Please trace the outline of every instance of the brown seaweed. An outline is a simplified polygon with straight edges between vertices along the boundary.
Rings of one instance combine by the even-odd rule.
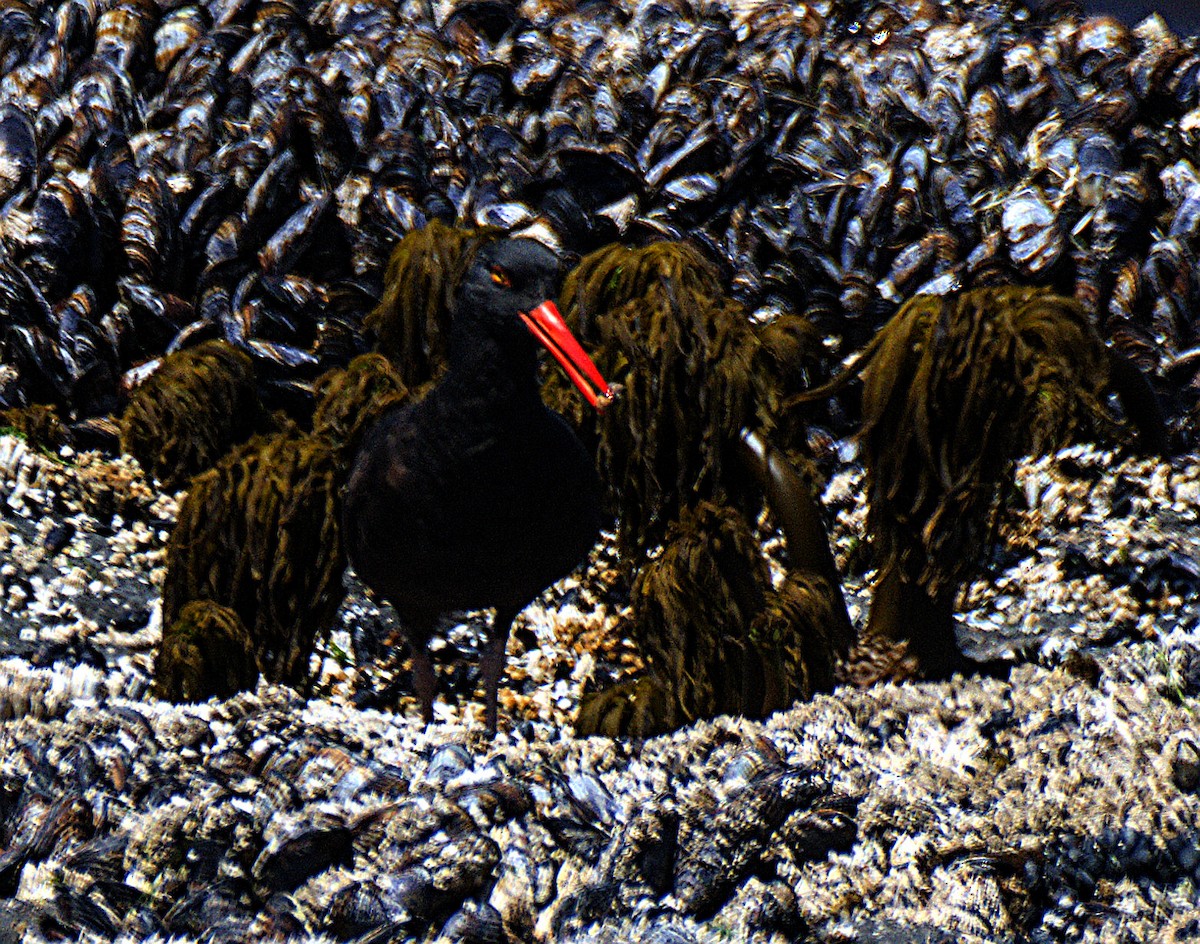
[[[121,450],[134,456],[148,472],[172,489],[184,486],[190,477],[209,468],[234,445],[247,439],[259,424],[261,415],[252,362],[248,355],[224,341],[211,341],[166,357],[157,371],[135,391],[119,422]]]
[[[872,499],[869,523],[882,560],[896,559],[905,573],[938,596],[957,587],[971,573],[993,527],[1002,482],[1010,478],[1017,459],[1024,454],[1054,451],[1079,434],[1116,431],[1103,399],[1108,385],[1108,361],[1103,343],[1080,306],[1073,301],[1039,289],[1007,288],[967,292],[957,298],[918,297],[902,309],[853,368],[864,376],[862,440]]]
[[[340,496],[342,469],[335,446],[321,438],[291,432],[256,438],[224,458],[216,467],[194,479],[169,542],[163,594],[163,623],[171,626],[188,602],[207,598],[235,611],[251,634],[257,664],[267,679],[296,685],[305,681],[316,636],[327,631],[345,593],[341,580],[346,560],[340,532]]]
[[[669,681],[652,672],[610,686],[598,692],[584,695],[575,722],[575,734],[579,737],[598,735],[609,737],[647,738],[666,732],[677,726],[673,721],[676,713]]]
[[[32,405],[0,410],[0,431],[16,433],[25,438],[30,445],[56,451],[71,440],[70,431],[63,423],[54,407],[46,405]]]
[[[840,585],[815,574],[802,572],[787,574],[778,587],[766,589],[763,607],[749,628],[748,638],[758,656],[763,682],[762,706],[750,717],[765,717],[776,711],[787,709],[797,700],[807,700],[817,693],[832,691],[835,680],[834,666],[845,651],[840,633],[843,626],[849,627]]]
[[[956,298],[917,297],[884,327],[853,369],[864,375],[862,427],[860,431],[871,496],[869,523],[881,560],[896,560],[910,580],[917,580],[935,596],[952,591],[972,573],[994,525],[1001,483],[1010,478],[1017,459],[1023,454],[1052,451],[1101,423],[1111,432],[1112,421],[1102,402],[1108,375],[1104,346],[1079,304],[1039,289],[1008,288],[968,292]]]
[[[598,458],[601,472],[618,518],[618,547],[632,561],[662,541],[668,526],[684,508],[703,500],[748,502],[750,498],[736,466],[725,468],[728,446],[754,417],[757,399],[754,365],[757,345],[741,306],[726,299],[713,266],[695,248],[683,243],[660,242],[639,250],[612,245],[586,256],[565,280],[561,303],[569,323],[590,346],[601,373],[624,386],[624,392],[598,421]],[[559,380],[548,380],[549,400],[557,406],[568,398],[553,393]]]
[[[345,367],[329,371],[316,381],[314,392],[317,402],[312,421],[313,434],[327,439],[338,448],[344,462],[351,461],[366,430],[385,409],[405,401],[410,395],[397,370],[387,358],[377,353],[359,355]]]
[[[755,365],[756,389],[758,396],[756,415],[761,430],[767,434],[774,445],[783,450],[805,479],[818,482],[819,476],[810,456],[806,440],[807,425],[800,411],[787,408],[791,398],[812,387],[827,375],[825,364],[827,357],[820,332],[810,319],[790,314],[781,314],[771,321],[755,327],[758,344]]]
[[[154,696],[165,700],[196,702],[212,697],[223,698],[254,687],[259,673],[255,658],[253,640],[237,613],[229,608],[205,599],[191,601],[182,608],[177,618],[164,626],[162,642],[155,665]]]
[[[869,493],[868,524],[881,566],[868,627],[848,674],[861,681],[900,674],[943,675],[960,663],[952,631],[953,602],[961,585],[974,575],[995,530],[1007,482],[1020,455],[1052,451],[1084,436],[1118,436],[1119,424],[1104,400],[1112,385],[1109,353],[1081,305],[1043,289],[1006,287],[970,291],[954,296],[919,296],[898,310],[849,369],[824,387],[795,399],[816,400],[859,376],[863,378],[861,442]]]
[[[237,621],[249,649],[249,664],[273,681],[302,684],[316,639],[328,628],[345,593],[340,580],[346,564],[340,536],[340,492],[348,465],[366,428],[382,410],[407,398],[408,392],[394,367],[380,354],[366,354],[324,375],[314,384],[317,403],[310,437],[295,430],[255,439],[193,482],[168,547],[168,569],[164,589],[164,648],[156,674],[163,697],[194,698],[218,694],[214,668],[201,661],[202,640],[217,632],[229,635],[235,653],[241,650],[227,617]],[[206,622],[200,624],[194,611],[199,603]]]
[[[597,327],[594,322],[633,299],[645,298],[654,288],[669,285],[679,297],[700,298],[723,298],[725,293],[716,269],[697,247],[683,242],[661,241],[644,248],[632,248],[617,244],[608,245],[584,257],[563,283],[562,307],[573,312],[578,319],[578,329],[584,337],[594,337]]]
[[[635,580],[629,628],[651,671],[647,677],[585,698],[576,723],[577,734],[618,733],[646,736],[666,732],[697,719],[728,713],[758,719],[833,686],[834,642],[832,628],[837,626],[841,590],[819,575],[804,573],[790,576],[774,590],[759,543],[743,515],[729,507],[703,501],[670,525],[662,554],[645,564]]]
[[[693,245],[662,241],[638,250],[613,245],[587,256],[567,278],[561,298],[568,321],[592,347],[600,370],[626,388],[593,428],[599,462],[617,518],[617,547],[636,576],[630,630],[648,663],[649,675],[587,698],[577,720],[577,731],[648,735],[722,712],[760,717],[832,685],[834,659],[848,650],[852,635],[826,533],[811,486],[764,436],[778,431],[777,418],[787,395],[800,387],[821,345],[806,320],[790,319],[767,332],[752,327],[742,306],[726,298],[716,270]],[[787,537],[792,575],[775,591],[751,525],[764,495]],[[579,424],[589,422],[548,377],[547,400],[565,405]],[[645,564],[646,556],[661,542],[663,554]]]
[[[364,326],[373,332],[378,340],[377,349],[394,363],[404,384],[412,388],[431,379],[443,368],[445,361],[451,296],[477,250],[500,232],[493,228],[456,229],[434,220],[422,228],[408,233],[393,250],[385,271],[383,292],[378,304],[364,321]]]
[[[748,627],[764,605],[764,588],[769,577],[758,544],[742,516],[722,506],[704,502],[693,511],[689,509],[670,527],[662,555],[643,566],[634,585],[631,628],[648,663],[674,684],[675,725],[722,713],[744,713],[756,698],[739,683],[749,674]]]

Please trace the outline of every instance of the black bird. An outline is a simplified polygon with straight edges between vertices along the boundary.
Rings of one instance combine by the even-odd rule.
[[[496,612],[481,661],[488,733],[496,732],[498,686],[513,618],[549,585],[575,569],[595,543],[601,524],[600,485],[593,461],[566,422],[541,402],[536,375],[537,342],[547,347],[592,404],[601,410],[613,394],[593,363],[571,335],[551,300],[559,286],[559,259],[546,247],[530,239],[505,239],[481,247],[454,295],[446,373],[422,400],[386,411],[365,437],[350,476],[344,506],[344,530],[348,555],[361,579],[395,607],[412,650],[414,686],[426,720],[431,721],[436,679],[426,646],[439,616],[459,610],[494,607]]]

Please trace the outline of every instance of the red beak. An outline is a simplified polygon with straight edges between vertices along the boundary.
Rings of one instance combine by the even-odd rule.
[[[599,412],[603,412],[619,392],[619,387],[612,387],[607,383],[594,363],[571,333],[553,302],[547,300],[527,314],[520,313],[521,318],[535,338],[547,348],[590,404]]]

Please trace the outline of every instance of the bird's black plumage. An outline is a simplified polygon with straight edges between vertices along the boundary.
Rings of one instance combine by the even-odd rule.
[[[361,579],[394,607],[408,635],[414,659],[414,680],[427,720],[432,716],[434,677],[426,646],[438,617],[457,610],[495,607],[496,614],[482,662],[488,731],[495,731],[497,687],[509,628],[514,616],[546,588],[581,563],[601,529],[600,484],[591,458],[563,419],[541,403],[536,376],[537,342],[519,317],[555,295],[560,277],[557,256],[533,240],[513,239],[489,243],[479,250],[455,295],[447,372],[423,400],[387,411],[366,436],[348,482],[343,520],[348,555]]]

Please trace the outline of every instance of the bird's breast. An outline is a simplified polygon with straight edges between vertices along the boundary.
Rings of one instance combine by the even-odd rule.
[[[437,610],[501,605],[523,606],[550,584],[572,570],[586,555],[599,532],[599,484],[591,459],[562,420],[549,412],[471,428],[460,411],[457,427],[426,430],[376,471],[364,470],[362,476],[376,483],[368,501],[353,502],[364,485],[351,484],[347,514],[351,558],[363,579],[399,607],[406,600],[430,603]]]

